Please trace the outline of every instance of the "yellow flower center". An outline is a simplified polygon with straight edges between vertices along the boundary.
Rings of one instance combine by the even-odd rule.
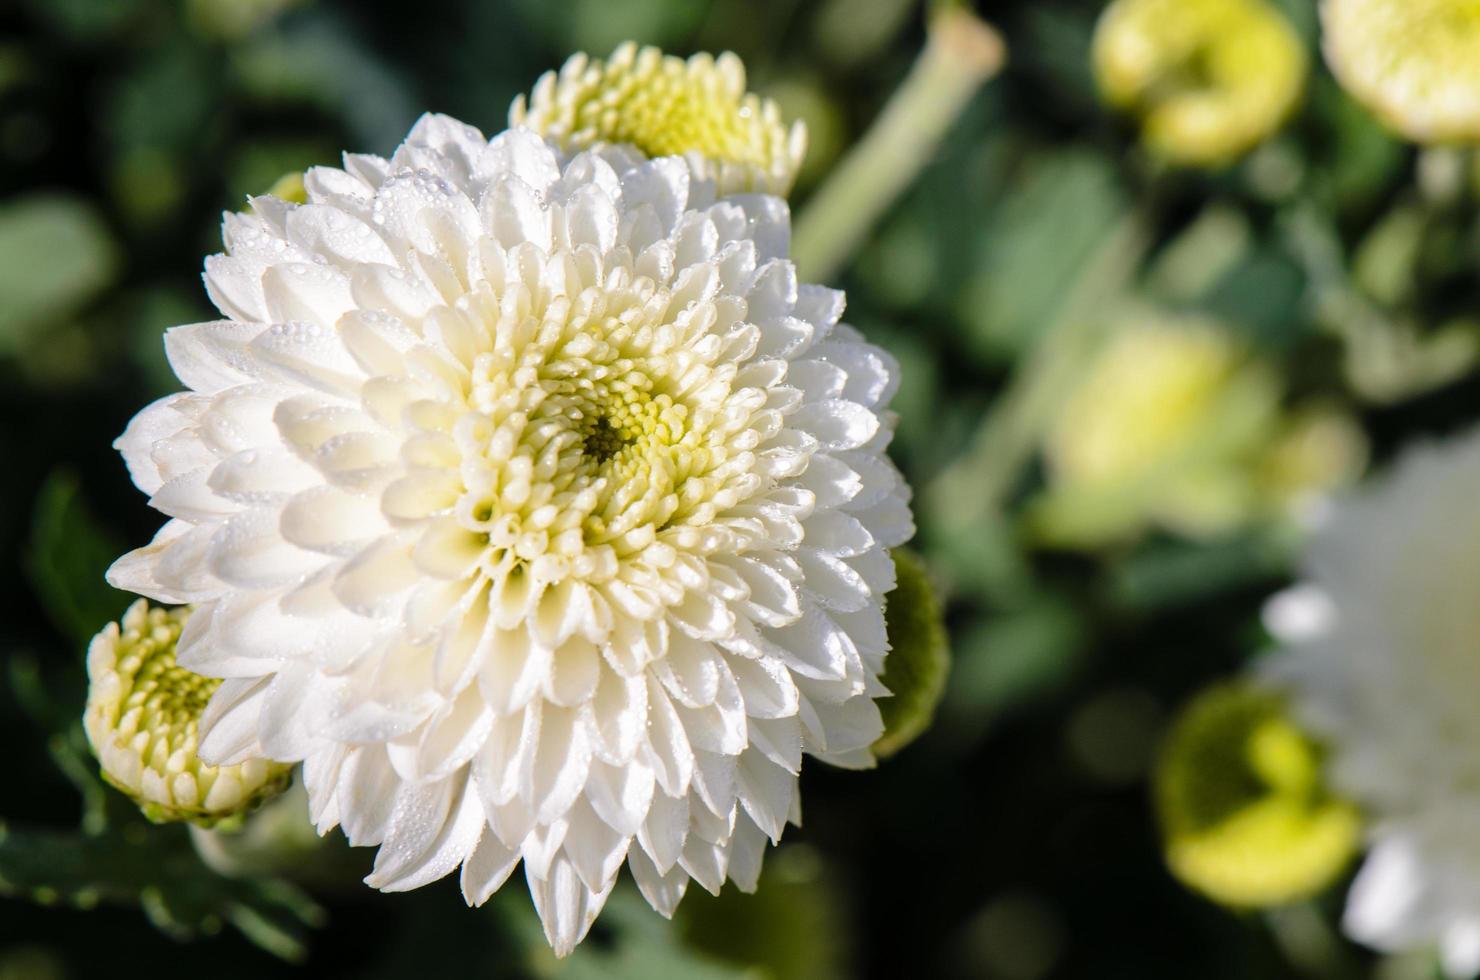
[[[744,303],[720,298],[691,305],[649,279],[622,271],[577,292],[520,305],[477,293],[464,297],[455,313],[481,350],[471,358],[471,384],[463,417],[448,421],[457,448],[458,500],[453,509],[468,541],[462,546],[494,580],[519,567],[546,584],[572,577],[599,582],[616,574],[620,562],[641,554],[649,561],[672,562],[672,547],[656,540],[664,531],[690,529],[671,544],[686,548],[718,512],[755,493],[761,484],[748,453],[757,435],[745,429],[768,395],[756,388],[732,390],[735,353],[755,329],[742,324]],[[729,344],[711,330],[716,323],[729,328]]]

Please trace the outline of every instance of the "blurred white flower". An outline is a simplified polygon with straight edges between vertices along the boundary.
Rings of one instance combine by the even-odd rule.
[[[1369,819],[1371,851],[1349,894],[1344,927],[1353,938],[1391,952],[1438,943],[1448,975],[1467,978],[1480,971],[1480,710],[1480,605],[1474,596],[1480,563],[1480,432],[1450,441],[1410,449],[1386,480],[1328,509],[1307,548],[1303,583],[1271,602],[1265,621],[1284,648],[1268,665],[1269,677],[1288,690],[1300,719],[1330,746],[1330,779],[1335,789],[1363,806]]]
[[[171,519],[151,544],[119,560],[109,575],[115,586],[198,607],[178,645],[182,665],[225,680],[202,720],[202,754],[224,763],[255,753],[303,763],[313,818],[322,832],[340,824],[354,845],[381,845],[369,884],[389,891],[416,888],[461,867],[467,901],[483,903],[521,861],[551,944],[564,955],[587,933],[625,860],[652,906],[670,915],[691,877],[713,892],[728,878],[752,888],[765,844],[798,818],[797,777],[803,752],[842,766],[870,765],[886,640],[882,598],[895,584],[888,549],[912,535],[907,488],[885,455],[897,366],[842,323],[843,294],[798,282],[788,258],[789,211],[777,197],[742,195],[723,199],[683,161],[609,147],[563,159],[537,135],[517,128],[491,139],[448,117],[425,116],[390,160],[357,155],[305,174],[306,206],[263,196],[224,222],[226,253],[206,260],[206,289],[228,320],[174,328],[165,340],[172,367],[189,389],[145,408],[118,442],[136,482]]]

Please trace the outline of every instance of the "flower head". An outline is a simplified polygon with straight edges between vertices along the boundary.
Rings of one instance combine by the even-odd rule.
[[[747,92],[745,68],[737,56],[727,51],[717,58],[703,53],[684,59],[629,42],[619,46],[605,62],[577,53],[558,71],[542,75],[528,100],[519,95],[509,110],[510,126],[526,126],[555,141],[565,151],[579,151],[604,143],[631,145],[649,157],[684,156],[703,174],[716,180],[720,194],[754,190],[784,195],[791,188],[806,150],[806,131],[800,120],[787,127],[775,102]]]
[[[1145,141],[1154,153],[1174,163],[1211,167],[1231,161],[1264,141],[1280,127],[1299,101],[1307,69],[1305,50],[1289,22],[1264,0],[1116,0],[1105,11],[1095,31],[1093,51],[1095,73],[1104,98],[1112,104],[1141,116]]]
[[[1385,950],[1404,950],[1438,942],[1451,975],[1469,978],[1480,965],[1480,716],[1474,709],[1474,692],[1480,683],[1480,612],[1472,592],[1480,573],[1480,527],[1474,501],[1480,489],[1480,436],[1410,449],[1386,480],[1329,509],[1306,549],[1303,582],[1271,602],[1265,621],[1284,647],[1268,666],[1268,676],[1287,690],[1300,721],[1330,747],[1332,785],[1362,806],[1371,821],[1371,850],[1348,896],[1345,927],[1353,937]]]
[[[1325,56],[1332,70],[1346,90],[1396,132],[1419,143],[1480,140],[1480,8],[1468,0],[1322,0],[1321,9]]]
[[[1156,775],[1156,798],[1171,870],[1186,884],[1216,900],[1234,906],[1262,906],[1287,902],[1320,892],[1345,869],[1357,846],[1360,824],[1355,808],[1329,794],[1320,777],[1320,754],[1316,746],[1289,722],[1281,697],[1248,684],[1230,684],[1204,692],[1185,712],[1169,736]]]
[[[118,442],[136,482],[171,519],[151,544],[119,560],[109,575],[117,586],[198,606],[178,650],[189,669],[224,679],[203,725],[202,753],[224,764],[253,753],[303,764],[313,817],[322,830],[341,824],[353,844],[381,846],[369,883],[386,890],[414,889],[459,867],[467,900],[482,903],[521,862],[551,943],[564,954],[586,933],[625,860],[651,904],[669,914],[692,878],[708,889],[754,883],[764,843],[797,817],[797,775],[804,752],[843,766],[866,766],[882,726],[875,700],[887,645],[882,605],[895,577],[888,550],[912,534],[907,489],[885,455],[897,366],[840,320],[842,294],[798,282],[788,257],[788,212],[777,197],[742,195],[721,200],[679,157],[649,159],[616,145],[564,157],[534,133],[516,128],[491,139],[449,117],[424,116],[391,159],[347,155],[344,169],[309,170],[302,207],[265,196],[225,222],[227,253],[206,260],[206,288],[228,319],[172,329],[165,346],[186,390],[145,408]]]
[[[108,782],[133,798],[152,821],[161,822],[188,820],[206,826],[241,815],[286,788],[292,768],[254,756],[228,766],[207,765],[197,756],[199,719],[221,681],[193,674],[176,664],[176,646],[189,610],[152,608],[142,599],[128,609],[121,623],[110,623],[92,642],[88,651],[89,693],[83,726]]]

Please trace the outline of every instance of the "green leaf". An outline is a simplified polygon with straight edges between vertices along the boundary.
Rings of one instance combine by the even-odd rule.
[[[83,201],[69,197],[34,195],[0,207],[0,308],[0,353],[14,353],[38,329],[70,317],[113,281],[118,265],[117,250],[98,212]]]
[[[74,473],[58,469],[45,481],[38,495],[27,564],[30,576],[44,607],[55,623],[75,641],[84,644],[107,623],[117,619],[128,605],[129,596],[110,587],[103,578],[108,567],[123,551],[110,532],[95,519],[83,499],[80,482]]]
[[[1112,169],[1106,159],[1084,152],[1064,152],[1028,159],[991,219],[978,274],[961,293],[960,315],[970,325],[975,348],[987,355],[1018,354],[1029,347],[1066,299],[1066,284],[1073,283],[1100,243],[1113,231],[1126,205]]]
[[[100,834],[0,828],[0,895],[30,899],[46,905],[62,903],[85,909],[103,903],[139,906],[155,926],[176,940],[217,933],[229,921],[261,947],[285,959],[298,960],[306,953],[305,932],[323,921],[323,911],[302,892],[283,882],[266,879],[229,879],[209,871],[195,857],[184,828],[150,828],[135,822]]]
[[[1131,611],[1148,612],[1182,606],[1279,576],[1287,570],[1288,554],[1278,538],[1265,533],[1246,533],[1202,544],[1170,542],[1149,546],[1118,565],[1109,576],[1109,593],[1114,604]]]
[[[943,694],[950,667],[949,638],[944,625],[941,607],[921,560],[907,549],[896,549],[893,553],[898,585],[887,597],[886,613],[890,652],[886,659],[882,681],[894,696],[880,700],[880,708],[886,731],[873,745],[874,752],[881,757],[893,755],[928,729]]]

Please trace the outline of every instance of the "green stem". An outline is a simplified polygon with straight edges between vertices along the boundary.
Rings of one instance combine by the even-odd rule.
[[[1111,230],[1079,275],[1062,307],[1037,345],[1015,373],[979,429],[970,447],[926,487],[921,509],[936,515],[940,530],[948,534],[971,528],[997,514],[1020,478],[1066,392],[1074,386],[1107,325],[1103,314],[1105,305],[1119,297],[1137,269],[1149,244],[1149,222],[1143,213],[1131,213]]]
[[[941,140],[979,88],[1002,67],[1006,51],[998,33],[963,7],[943,6],[930,19],[927,42],[908,75],[865,136],[852,149],[798,217],[795,228],[793,258],[805,279],[820,283],[831,280],[849,260],[882,215],[934,156]]]

